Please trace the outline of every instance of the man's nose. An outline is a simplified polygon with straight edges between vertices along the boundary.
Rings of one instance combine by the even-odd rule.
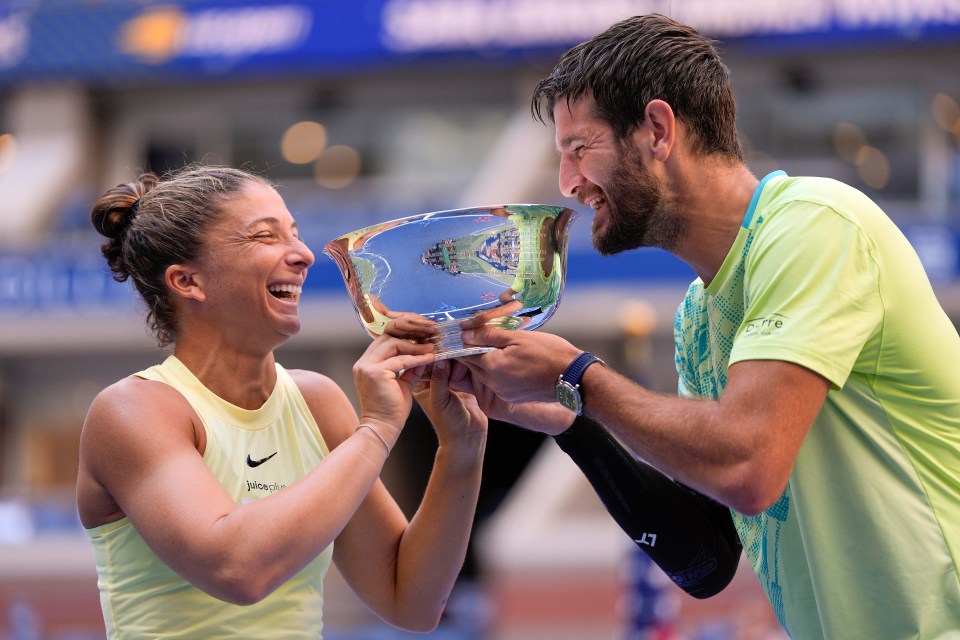
[[[559,187],[562,194],[567,197],[575,197],[579,188],[585,184],[586,180],[580,172],[579,164],[575,161],[562,156],[560,161],[559,180]]]

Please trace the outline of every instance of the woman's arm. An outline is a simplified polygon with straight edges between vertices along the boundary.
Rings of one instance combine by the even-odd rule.
[[[409,524],[380,482],[375,487],[337,541],[334,557],[343,576],[365,602],[382,618],[394,625],[417,631],[431,631],[438,622],[463,563],[476,508],[486,436],[487,421],[472,397],[449,390],[449,362],[441,361],[433,365],[429,380],[417,387],[417,399],[437,430],[439,445],[432,473],[421,504]]]
[[[131,377],[109,388],[96,397],[85,424],[80,447],[87,487],[101,487],[120,507],[117,516],[126,515],[150,547],[165,563],[197,587],[221,599],[241,605],[259,601],[309,563],[338,536],[376,482],[387,455],[383,443],[366,428],[355,433],[356,415],[343,393],[330,381],[320,376],[315,394],[324,398],[329,420],[339,423],[345,435],[337,448],[305,477],[276,494],[238,506],[205,465],[195,437],[194,421],[199,420],[180,393],[161,383]],[[409,388],[404,391],[394,377],[393,369],[433,361],[427,349],[406,342],[385,340],[372,345],[365,356],[371,368],[387,370],[381,378],[387,389],[379,398],[377,418],[370,422],[389,440],[394,442],[412,403]]]

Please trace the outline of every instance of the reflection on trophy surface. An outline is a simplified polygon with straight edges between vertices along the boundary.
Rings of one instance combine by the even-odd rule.
[[[323,251],[337,263],[348,292],[364,327],[373,338],[382,334],[389,320],[399,312],[415,312],[439,323],[438,359],[481,353],[489,348],[464,348],[460,336],[460,321],[479,314],[491,324],[508,329],[533,329],[542,325],[554,312],[560,300],[566,277],[567,239],[576,212],[558,205],[515,204],[432,212],[385,222],[348,233],[327,243]]]

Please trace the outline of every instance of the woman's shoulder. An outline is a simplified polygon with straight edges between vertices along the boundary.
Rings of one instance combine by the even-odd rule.
[[[162,459],[158,452],[167,455],[174,451],[201,450],[205,443],[198,441],[195,414],[187,401],[174,389],[163,383],[130,376],[108,386],[97,395],[92,403],[83,426],[80,444],[80,460],[83,477],[93,480],[93,484],[87,484],[87,499],[93,499],[128,479],[130,473],[145,474],[151,465]],[[88,523],[96,519],[87,518]],[[98,486],[102,489],[89,489]]]
[[[148,423],[155,429],[165,423],[175,425],[190,425],[194,414],[193,409],[179,391],[165,383],[131,375],[115,382],[99,392],[92,402],[84,427],[88,431],[113,431],[131,428],[138,429],[141,424]]]
[[[133,374],[111,384],[98,393],[94,401],[95,405],[122,408],[132,403],[140,405],[148,405],[156,403],[176,402],[186,402],[181,393],[167,383],[149,379]]]

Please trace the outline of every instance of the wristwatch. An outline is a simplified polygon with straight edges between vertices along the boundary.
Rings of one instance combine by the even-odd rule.
[[[579,388],[580,381],[585,371],[591,364],[598,362],[605,364],[600,358],[588,352],[584,352],[575,358],[566,370],[560,375],[556,385],[556,393],[558,402],[578,415],[582,414],[584,403]]]

